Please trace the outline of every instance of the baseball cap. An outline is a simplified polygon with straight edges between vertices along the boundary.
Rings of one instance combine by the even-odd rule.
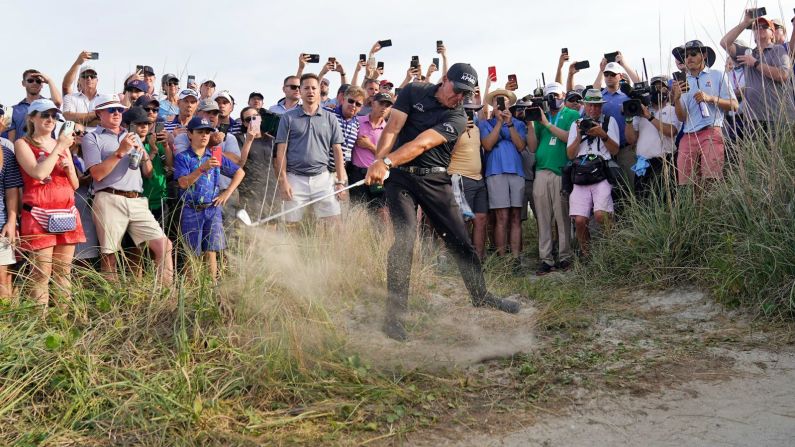
[[[264,96],[260,93],[255,91],[256,92],[251,92],[249,96],[249,100],[255,97],[259,97],[260,100],[264,100]]]
[[[115,95],[100,94],[95,97],[94,102],[95,105],[94,110],[101,110],[111,108],[122,108],[127,109],[127,107],[120,103],[118,99]]]
[[[148,75],[154,75],[155,73],[154,69],[150,66],[143,66],[142,71],[143,74]]]
[[[141,107],[136,106],[131,108],[124,112],[122,116],[122,121],[127,124],[150,123],[147,112]]]
[[[565,93],[565,89],[563,85],[557,82],[552,82],[545,85],[543,91],[544,91],[544,95],[547,95],[551,93],[559,94],[563,94]]]
[[[97,72],[95,68],[89,65],[85,65],[81,67],[79,71],[79,75],[81,75],[85,72],[87,71],[91,71],[95,73],[96,74]]]
[[[473,92],[478,84],[478,80],[477,73],[471,65],[466,63],[454,63],[448,70],[447,75],[447,79],[454,83],[455,87],[466,91]]]
[[[605,68],[602,73],[606,73],[608,72],[618,74],[625,73],[624,69],[617,63],[615,62],[611,62],[607,64],[606,64]]]
[[[660,76],[655,76],[650,79],[649,85],[653,85],[658,82],[661,82],[667,85],[667,84],[670,80],[670,77],[666,75],[658,75]]]
[[[759,17],[754,21],[758,24],[766,25],[769,29],[774,30],[775,28],[775,22],[765,17]]]
[[[187,97],[192,96],[198,100],[199,99],[199,95],[195,90],[191,89],[184,89],[179,93],[178,97],[178,101],[186,98]]]
[[[373,101],[378,102],[383,101],[388,102],[392,104],[394,104],[394,100],[392,96],[388,93],[378,93],[373,97]]]
[[[213,99],[217,101],[219,98],[223,98],[230,102],[232,104],[234,104],[234,99],[231,94],[228,90],[223,90],[213,95]]]
[[[212,83],[214,88],[216,85],[215,81],[211,78],[208,78],[204,80],[198,85],[203,85],[207,83]]]
[[[179,82],[179,79],[175,74],[169,73],[165,74],[164,74],[161,79],[164,84],[172,80],[177,80],[175,81]]]
[[[203,112],[210,111],[218,111],[219,109],[218,105],[216,101],[212,99],[203,99],[205,100],[201,100],[199,106],[198,110]]]
[[[137,99],[134,105],[136,106],[143,107],[149,105],[153,103],[157,105],[159,107],[160,104],[158,100],[152,96],[148,95],[143,95]]]
[[[582,100],[583,98],[582,93],[576,90],[570,90],[566,95],[565,100],[571,102],[577,102]]]
[[[126,86],[126,89],[131,89],[133,88],[138,90],[144,92],[148,91],[148,84],[145,82],[141,80],[135,80],[128,82]]]
[[[51,99],[36,99],[29,105],[27,115],[30,115],[34,112],[42,112],[55,109],[60,113],[60,110]]]
[[[776,19],[772,19],[772,23],[773,23],[776,29],[785,29],[786,31],[786,27],[782,21],[782,20],[775,18]]]
[[[321,84],[323,84],[330,85],[330,81],[326,78],[325,77],[321,80]]]
[[[393,87],[394,87],[394,83],[393,83],[390,81],[386,80],[382,80],[379,85],[382,86],[389,85]]]
[[[194,117],[188,122],[187,129],[191,131],[203,129],[210,129],[213,133],[217,130],[211,125],[210,121],[205,118],[198,117]]]

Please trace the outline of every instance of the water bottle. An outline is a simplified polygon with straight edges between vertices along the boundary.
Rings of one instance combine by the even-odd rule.
[[[129,154],[129,169],[135,170],[139,168],[141,159],[142,158],[142,154],[140,150],[132,150]]]

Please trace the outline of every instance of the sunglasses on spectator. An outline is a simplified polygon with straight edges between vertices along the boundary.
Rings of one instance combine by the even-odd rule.
[[[159,109],[155,107],[148,107],[144,108],[144,110],[149,113],[158,113],[159,111]]]
[[[248,123],[249,123],[255,119],[257,115],[252,115],[254,116],[251,116],[243,118],[243,122]]]
[[[285,87],[287,87],[291,89],[292,90],[296,90],[300,89],[300,85],[285,85]]]
[[[54,119],[54,120],[58,118],[57,112],[41,112],[40,114],[39,112],[39,117],[44,120],[50,119]]]
[[[606,77],[612,77],[619,76],[615,73],[609,72],[605,72],[604,75]]]
[[[686,52],[686,56],[689,57],[694,57],[701,54],[701,51],[699,50],[689,50]]]
[[[74,135],[79,137],[87,134],[87,132],[83,130],[74,130]]]
[[[216,110],[209,110],[211,111],[207,111],[203,112],[212,115],[219,115],[220,113],[220,111]]]
[[[771,28],[767,25],[764,24],[760,25],[755,25],[752,27],[754,30],[763,29],[769,29]]]
[[[363,103],[357,101],[354,99],[351,98],[347,99],[348,104],[354,105],[357,107],[362,107],[363,105]]]
[[[170,81],[166,84],[169,86],[178,86],[179,84],[179,82]]]
[[[95,74],[84,74],[80,76],[83,79],[96,79],[97,77],[97,75]]]
[[[115,107],[111,108],[103,109],[106,111],[110,114],[114,114],[117,113],[122,114],[124,111],[124,109],[119,107]]]
[[[43,80],[39,78],[29,78],[25,80],[27,81],[26,82],[30,84],[34,83],[41,84],[43,83]]]

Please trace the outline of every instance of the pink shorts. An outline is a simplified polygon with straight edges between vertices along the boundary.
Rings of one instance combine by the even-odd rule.
[[[708,178],[713,179],[723,178],[723,168],[725,156],[723,135],[720,127],[709,127],[696,132],[684,134],[679,145],[677,161],[677,169],[678,185],[685,185],[694,183],[700,179]]]
[[[590,185],[574,185],[572,192],[569,197],[569,211],[570,216],[582,216],[590,218],[592,211],[602,211],[610,213],[614,212],[614,206],[611,193],[613,188],[606,179],[598,183]]]

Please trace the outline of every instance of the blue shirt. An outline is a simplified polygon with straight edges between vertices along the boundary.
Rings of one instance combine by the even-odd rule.
[[[230,118],[229,128],[227,132],[227,134],[236,134],[241,132],[242,125],[240,120],[237,120],[233,118]]]
[[[611,117],[618,124],[620,139],[619,143],[620,147],[626,146],[625,129],[625,118],[623,112],[623,103],[629,99],[628,96],[619,90],[614,93],[609,92],[606,88],[602,90],[603,97],[606,102],[601,109],[603,114]]]
[[[698,131],[709,126],[714,126],[721,127],[723,123],[724,113],[716,106],[712,104],[706,104],[710,115],[707,117],[702,117],[698,103],[694,100],[695,92],[702,91],[712,96],[716,96],[722,99],[735,99],[735,95],[733,89],[729,87],[727,78],[723,76],[722,71],[706,67],[697,77],[692,76],[688,71],[687,80],[689,88],[689,92],[683,93],[680,99],[681,103],[686,107],[688,115],[683,127],[683,133],[690,133]]]
[[[222,156],[222,163],[220,167],[211,169],[202,175],[190,186],[186,189],[180,189],[180,198],[186,202],[195,205],[211,203],[220,193],[220,179],[222,174],[231,177],[240,168],[227,157]],[[174,178],[177,179],[188,175],[197,169],[213,155],[211,150],[205,149],[204,154],[200,158],[192,149],[181,152],[174,157]]]
[[[169,116],[178,115],[179,109],[177,105],[172,103],[164,98],[159,101],[159,106],[158,117],[166,119]]]
[[[166,121],[164,125],[164,130],[165,130],[170,133],[171,132],[178,128],[182,128],[184,127],[179,120],[179,116],[177,115],[170,121]]]
[[[8,131],[15,130],[15,139],[23,138],[26,134],[26,118],[30,103],[29,103],[24,99],[17,104],[13,106],[11,126],[5,134],[6,136]]]
[[[491,150],[486,152],[486,176],[502,174],[515,174],[525,178],[523,162],[522,157],[511,139],[510,130],[505,124],[500,130],[499,140]],[[481,141],[487,137],[496,126],[496,118],[476,122],[481,136]],[[512,118],[513,124],[521,139],[526,141],[527,135],[527,128],[526,124],[519,120]]]
[[[0,229],[7,223],[7,217],[5,199],[5,193],[7,189],[18,188],[23,188],[23,182],[15,156],[13,149],[13,144],[8,140],[4,138],[0,138],[0,146],[2,146],[3,158],[3,165],[0,174]]]
[[[236,138],[229,133],[227,133],[225,139],[221,144],[223,153],[232,153],[239,157],[242,156]],[[174,141],[174,145],[173,152],[174,156],[184,151],[190,151],[191,147],[190,140],[187,133],[186,133],[175,136]],[[220,181],[220,186],[223,191],[231,185],[231,176],[222,175]]]

